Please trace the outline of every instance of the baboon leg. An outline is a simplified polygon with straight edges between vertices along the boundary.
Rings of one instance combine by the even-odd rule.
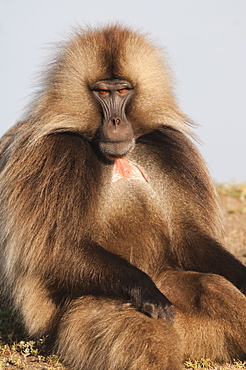
[[[16,309],[19,313],[26,330],[29,335],[36,338],[46,334],[50,331],[57,319],[59,311],[57,306],[51,298],[49,293],[45,287],[38,278],[27,276],[29,277],[22,277],[16,285],[13,304]]]
[[[57,345],[56,344],[57,352],[68,366],[73,369],[94,370],[180,370],[182,355],[177,334],[173,328],[172,324],[163,319],[152,319],[142,313],[138,312],[129,304],[125,304],[117,300],[103,299],[97,299],[89,296],[78,299],[72,303],[63,317],[58,328]]]
[[[169,271],[160,275],[156,283],[158,287],[173,304],[176,313],[174,326],[181,339],[185,358],[197,359],[202,357],[209,358],[218,362],[229,361],[234,358],[244,358],[246,351],[246,297],[232,284],[224,278],[218,275],[207,273],[173,271]]]

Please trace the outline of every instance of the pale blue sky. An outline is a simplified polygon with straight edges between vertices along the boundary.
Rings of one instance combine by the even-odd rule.
[[[203,143],[199,148],[209,166],[213,179],[218,182],[246,181],[246,31],[246,0],[155,0],[149,1],[137,0],[0,0],[0,114],[0,136],[20,118],[24,108],[35,92],[36,76],[52,51],[51,43],[62,40],[74,26],[87,24],[96,25],[114,21],[120,21],[125,24],[149,33],[156,43],[165,47],[177,82],[176,91],[182,110],[201,126],[195,131]]]

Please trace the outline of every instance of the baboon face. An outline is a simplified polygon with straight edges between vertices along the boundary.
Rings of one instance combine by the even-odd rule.
[[[101,153],[103,153],[105,157],[109,159],[120,158],[128,154],[135,146],[135,141],[133,129],[131,124],[127,118],[127,108],[132,100],[134,93],[134,89],[128,81],[116,79],[106,80],[98,81],[93,87],[92,92],[101,109],[102,115],[102,120],[94,138],[94,140],[97,144]]]

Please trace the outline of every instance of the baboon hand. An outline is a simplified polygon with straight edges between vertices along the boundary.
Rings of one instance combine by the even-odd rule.
[[[162,318],[172,322],[174,319],[174,310],[173,306],[169,300],[160,292],[150,278],[148,283],[140,287],[135,288],[131,290],[131,296],[133,303],[138,309],[138,310],[142,312],[148,316],[155,319]]]

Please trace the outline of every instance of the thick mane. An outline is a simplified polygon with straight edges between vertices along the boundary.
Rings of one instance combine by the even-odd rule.
[[[148,132],[163,125],[170,126],[187,133],[191,133],[187,124],[192,122],[177,106],[171,85],[172,78],[161,51],[157,47],[152,45],[145,36],[131,31],[127,28],[116,25],[105,29],[87,30],[81,30],[71,39],[52,64],[45,87],[30,113],[30,121],[38,124],[38,136],[47,134],[56,131],[66,131],[77,132],[89,139],[93,137],[100,123],[100,113],[91,95],[90,91],[95,81],[116,78],[128,80],[135,89],[135,99],[128,112],[129,118],[134,124],[135,129],[143,132]]]

